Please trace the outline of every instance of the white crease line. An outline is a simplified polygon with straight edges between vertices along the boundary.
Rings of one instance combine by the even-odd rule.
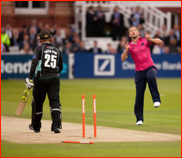
[[[3,139],[7,139],[19,142],[22,142],[14,139],[6,138],[1,138]]]
[[[182,140],[181,139],[181,138],[169,135],[162,134],[156,133],[159,135],[170,137],[178,139]]]
[[[37,138],[40,139],[59,139],[57,138]],[[34,139],[38,139],[36,138],[31,138]]]

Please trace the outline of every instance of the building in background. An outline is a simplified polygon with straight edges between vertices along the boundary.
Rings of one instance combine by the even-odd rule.
[[[36,20],[40,22],[44,25],[48,23],[53,25],[51,26],[52,28],[55,23],[57,27],[61,27],[66,29],[66,34],[70,31],[69,27],[74,24],[76,24],[77,19],[83,20],[81,16],[82,12],[77,9],[82,7],[83,3],[82,1],[71,2],[65,1],[2,1],[1,4],[1,26],[5,26],[8,21],[10,23],[12,27],[17,27],[19,28],[25,25],[29,26],[31,24],[31,20],[35,18]],[[158,9],[166,13],[167,12],[171,12],[172,14],[172,24],[177,23],[181,26],[181,7],[178,3],[178,2],[171,1],[165,2],[161,1],[161,2],[146,1],[148,5],[149,5]],[[111,3],[113,3],[109,1],[105,1],[101,2],[102,1],[94,2],[89,1],[85,3],[88,3],[90,5],[96,6],[96,3],[103,7],[103,11],[107,10],[107,8],[104,8],[104,4]],[[106,15],[106,22],[108,18],[108,16],[107,18],[108,12]],[[76,26],[79,27],[81,26]]]
[[[1,26],[5,26],[8,21],[10,23],[12,27],[20,28],[24,25],[30,26],[31,24],[32,19],[36,19],[38,23],[36,24],[44,26],[48,23],[52,28],[56,23],[57,27],[65,28],[66,32],[66,34],[69,30],[69,26],[74,23],[74,11],[73,13],[74,6],[74,2],[58,1],[8,1],[2,1],[1,4]]]

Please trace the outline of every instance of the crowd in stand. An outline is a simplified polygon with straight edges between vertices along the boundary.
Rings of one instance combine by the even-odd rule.
[[[54,25],[51,29],[48,23],[43,27],[41,22],[37,23],[36,19],[33,19],[30,26],[23,25],[20,31],[16,28],[12,29],[11,24],[7,22],[5,27],[1,27],[1,52],[9,52],[9,47],[14,46],[18,47],[20,54],[33,54],[33,50],[40,45],[38,38],[38,33],[42,30],[49,30],[52,36],[52,44],[58,48],[62,53],[66,54],[79,52],[100,53],[112,54],[123,53],[125,46],[126,42],[130,39],[128,37],[124,31],[124,23],[123,16],[119,11],[119,7],[116,6],[113,11],[111,18],[110,25],[112,26],[111,37],[115,40],[119,40],[120,42],[117,48],[114,48],[111,43],[107,43],[107,50],[103,51],[99,46],[98,40],[93,42],[93,47],[88,50],[86,50],[85,46],[85,42],[81,38],[74,28],[72,28],[68,37],[64,37],[61,33],[61,30]],[[167,33],[166,26],[162,26],[162,32],[157,31],[153,38],[159,38],[164,42],[160,45],[151,47],[151,52],[154,54],[162,54],[177,53],[181,53],[181,32],[178,24],[174,24],[172,29]],[[86,16],[86,33],[87,37],[104,37],[105,16],[101,6],[98,6],[96,12],[93,7],[89,7]],[[142,24],[146,22],[141,11],[140,13],[140,8],[136,7],[135,11],[128,20],[131,25],[138,26],[140,35],[143,38],[146,31],[145,31]]]
[[[179,26],[180,25],[174,24],[172,29],[168,32],[167,33],[166,26],[167,25],[163,25],[161,30],[163,32],[157,31],[154,37],[151,38],[160,38],[163,42],[164,43],[159,46],[155,46],[151,47],[151,52],[154,54],[162,54],[177,53],[181,53],[181,32]],[[109,42],[108,47],[107,53],[121,53],[124,51],[127,40],[130,40],[126,34],[124,30],[124,19],[123,21],[124,16],[119,11],[119,7],[117,6],[113,9],[113,13],[111,16],[110,24],[112,29],[111,30],[111,36],[113,40],[119,39],[120,43],[116,51],[112,46]],[[92,6],[88,8],[86,15],[86,33],[87,37],[99,37],[104,36],[103,33],[104,27],[106,22],[105,21],[105,16],[103,11],[102,10],[101,6],[97,7],[95,11]],[[151,33],[144,30],[143,25],[145,22],[144,16],[143,15],[143,11],[140,11],[140,7],[138,6],[137,6],[131,15],[130,19],[128,19],[129,22],[131,26],[136,26],[139,28],[139,32],[141,37],[144,37],[146,31],[149,35]],[[101,31],[101,34],[97,33]]]

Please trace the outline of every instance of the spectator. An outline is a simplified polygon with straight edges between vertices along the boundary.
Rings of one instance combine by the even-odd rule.
[[[20,42],[19,47],[20,50],[23,49],[24,44],[28,43],[29,45],[29,38],[28,34],[24,34],[23,41]]]
[[[55,24],[52,26],[54,27],[49,30],[52,36],[54,36],[56,33],[57,29],[57,25]]]
[[[97,34],[95,33],[96,31],[95,32],[96,24],[96,23],[98,19],[97,18],[93,7],[91,5],[88,9],[87,13],[86,14],[86,36],[89,37],[93,37]]]
[[[25,45],[24,43],[23,49],[20,50],[20,54],[26,54],[24,55],[33,54],[33,51],[31,49],[29,44],[27,42]]]
[[[144,38],[145,34],[146,31],[144,29],[142,24],[138,24],[139,34],[140,37]]]
[[[161,42],[163,43],[159,45],[155,45],[152,51],[153,51],[152,54],[165,54],[164,46],[164,42]]]
[[[51,44],[57,48],[58,50],[58,47],[56,47],[56,40],[53,36],[51,39]]]
[[[119,14],[119,8],[120,7],[116,6],[113,11],[114,11],[114,12],[111,17],[111,21],[112,27],[111,35],[114,41],[115,40],[116,40],[118,36],[119,38],[120,39],[121,39],[122,33],[124,29],[124,23],[123,16],[120,12]]]
[[[97,29],[96,27],[97,31],[97,37],[103,37],[104,36],[104,32],[105,18],[104,11],[103,13],[102,8],[103,7],[99,6],[98,5],[96,13],[97,21]]]
[[[55,36],[54,34],[55,42],[56,43],[55,46],[56,48],[63,47],[64,44],[65,46],[65,39],[62,38],[61,33],[61,29],[57,29],[56,32]]]
[[[143,13],[140,14],[140,19],[139,24],[143,24],[145,21]]]
[[[11,42],[13,35],[10,23],[8,21],[6,24],[6,32],[5,30],[6,34],[10,37],[9,38]]]
[[[1,43],[1,54],[3,52],[7,52],[6,49],[6,48],[2,42]]]
[[[163,40],[161,45],[159,45],[159,54],[165,54],[165,49],[164,48],[165,46]]]
[[[68,54],[73,53],[72,47],[72,43],[70,42],[69,41],[63,49],[62,53],[64,54]]]
[[[94,47],[90,49],[89,48],[89,52],[96,54],[98,53],[102,53],[101,47],[100,49],[98,46],[98,42],[96,41],[94,41]]]
[[[131,15],[130,19],[129,20],[130,24],[133,26],[138,26],[139,24],[143,24],[145,21],[143,15],[143,13],[140,13],[140,8],[138,5],[135,9],[135,13]]]
[[[121,41],[124,41],[125,43],[129,40],[128,39],[126,36],[122,36],[124,37],[121,37]]]
[[[85,49],[84,41],[80,41],[80,46],[78,50],[76,51],[79,52],[83,52],[81,53],[86,52],[88,51]]]
[[[163,25],[162,28],[161,36],[164,40],[168,35],[168,34],[167,30],[166,25]]]
[[[47,30],[50,31],[50,27],[49,23],[46,23],[43,30]]]
[[[18,41],[21,42],[22,42],[25,34],[28,34],[27,27],[26,25],[23,25],[21,30],[19,34],[19,38]]]
[[[162,40],[164,40],[161,35],[161,32],[160,31],[156,31],[156,35],[155,33],[154,38],[158,38]]]
[[[36,42],[36,37],[35,30],[32,26],[29,31],[29,43],[32,50],[35,48]]]
[[[169,44],[167,46],[169,47],[170,53],[178,53],[179,51],[177,47],[177,39],[174,38],[169,40]]]
[[[38,46],[42,45],[41,44],[41,41],[40,43],[38,36],[39,38],[39,34],[38,33],[36,37],[36,41],[35,48],[33,50]]]
[[[172,28],[169,32],[169,37],[168,35],[165,39],[165,45],[168,45],[169,44],[169,40],[172,39],[176,39],[177,41],[177,38],[175,34],[174,33],[173,29]]]
[[[118,45],[117,52],[119,53],[123,53],[125,49],[126,42],[124,40],[120,41],[120,44]]]
[[[41,33],[42,27],[42,22],[39,22],[38,25],[39,30]]]
[[[49,23],[46,23],[44,27],[44,30],[48,30],[53,37],[56,33],[56,26],[57,28],[56,24],[52,27],[54,28],[50,28],[50,27]]]
[[[168,46],[164,46],[164,54],[169,54],[170,52],[170,50]]]
[[[74,44],[72,45],[72,49],[75,53],[76,50],[77,52],[80,47],[80,38],[79,37],[75,37],[74,40]]]
[[[19,34],[18,29],[13,29],[13,34],[11,42],[11,46],[18,46],[19,48],[19,43],[18,38],[19,40]]]
[[[182,54],[181,53],[181,47],[178,47],[178,53]]]
[[[76,36],[76,32],[75,28],[72,28],[71,31],[71,33],[68,38],[68,41],[72,43],[73,45],[74,41],[74,37]]]
[[[107,44],[108,48],[107,51],[104,53],[111,54],[117,54],[117,50],[116,52],[115,47],[114,49],[110,43]]]
[[[3,27],[1,27],[1,41],[4,45],[8,53],[9,51],[9,47],[11,43],[10,42],[9,36],[5,33],[5,28]]]
[[[179,28],[179,25],[175,24],[173,26],[174,33],[176,37],[178,42],[177,41],[177,46],[181,46],[181,32]]]
[[[30,33],[30,29],[33,28],[34,28],[35,37],[40,31],[41,31],[39,27],[37,25],[37,20],[36,19],[32,19],[31,23],[32,24],[28,27],[27,32]]]

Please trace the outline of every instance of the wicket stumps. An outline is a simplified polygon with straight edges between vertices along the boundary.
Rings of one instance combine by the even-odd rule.
[[[85,138],[85,96],[83,93],[82,98],[82,130],[83,138]],[[94,93],[93,96],[93,111],[94,125],[94,137],[96,137],[97,136],[96,131],[96,97]]]
[[[96,98],[94,93],[93,96],[93,109],[94,123],[94,137],[96,137]]]
[[[82,95],[82,129],[83,139],[85,136],[85,97],[86,96]]]

